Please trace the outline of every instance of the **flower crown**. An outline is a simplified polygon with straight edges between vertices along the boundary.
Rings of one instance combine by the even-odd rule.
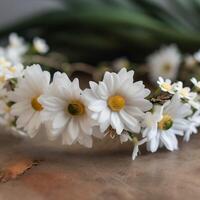
[[[18,38],[14,46],[11,45],[8,49],[4,49],[4,56],[0,60],[0,115],[1,123],[17,134],[25,136],[34,137],[43,127],[49,139],[54,140],[61,136],[63,144],[70,145],[77,142],[87,147],[92,147],[92,138],[96,137],[101,139],[108,135],[112,138],[119,137],[121,143],[126,142],[130,142],[134,145],[132,156],[133,161],[138,154],[140,146],[145,145],[148,152],[156,152],[160,147],[164,147],[170,151],[178,150],[178,143],[177,136],[182,136],[185,141],[189,141],[191,135],[197,133],[197,129],[200,124],[200,97],[198,93],[200,89],[200,83],[194,78],[190,79],[193,84],[192,90],[188,87],[184,87],[181,81],[172,83],[171,79],[164,79],[160,76],[157,82],[158,86],[156,91],[152,93],[144,85],[142,81],[135,82],[133,78],[135,71],[123,68],[117,73],[105,71],[102,81],[97,82],[89,81],[89,88],[82,90],[79,85],[79,81],[76,77],[72,82],[69,78],[66,73],[55,72],[52,79],[49,72],[43,70],[39,64],[25,67],[21,64],[14,64],[5,56],[7,51],[19,52],[19,48],[13,50],[17,45],[21,47],[21,40]],[[40,39],[38,46],[39,52],[44,53],[48,48],[46,44]]]

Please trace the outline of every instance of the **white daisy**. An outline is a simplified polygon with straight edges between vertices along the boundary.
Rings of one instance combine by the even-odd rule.
[[[33,44],[34,48],[38,53],[43,54],[47,53],[49,49],[49,47],[44,39],[37,37],[33,39]]]
[[[47,121],[49,131],[50,131],[49,135],[50,139],[56,139],[61,134],[63,139],[63,144],[67,144],[71,145],[73,143],[77,141],[81,144],[88,147],[92,147],[92,140],[91,136],[93,131],[94,121],[90,118],[90,114],[85,100],[82,95],[81,96],[82,91],[79,86],[79,82],[78,79],[74,79],[72,83],[65,73],[61,73],[57,72],[54,76],[53,81],[50,86],[46,93],[40,98],[40,102],[44,108],[43,118]]]
[[[3,83],[4,80],[4,82],[10,79],[14,78],[18,78],[23,76],[24,67],[23,65],[19,63],[20,64],[13,65],[9,65],[11,66],[5,67],[5,66],[0,68],[0,79]]]
[[[144,112],[152,108],[152,104],[148,100],[144,99],[151,93],[148,89],[146,89],[142,81],[137,82],[133,83],[133,76],[134,72],[132,70],[128,72],[124,67],[118,74],[114,73],[106,72],[102,81],[98,84],[94,82],[90,82],[91,89],[87,89],[83,92],[89,104],[89,108],[92,112],[92,118],[97,121],[100,127],[101,132],[105,132],[106,129],[110,126],[115,129],[117,134],[120,135],[124,129],[132,132],[139,133],[140,131],[140,120],[144,117]]]
[[[170,94],[174,94],[174,88],[172,83],[170,79],[166,79],[165,81],[162,77],[159,77],[157,83],[162,91],[172,93]]]
[[[172,80],[176,79],[178,71],[179,66],[181,61],[181,55],[179,51],[175,45],[171,45],[167,47],[162,47],[162,48],[151,55],[147,58],[147,60],[150,70],[149,72],[150,78],[155,84],[159,76],[163,77],[164,78],[168,78]]]
[[[197,81],[197,79],[193,77],[193,78],[190,79],[193,84],[193,85],[199,89],[200,89],[200,81]]]
[[[196,134],[198,133],[198,128],[200,125],[200,110],[197,110],[192,116],[188,118],[189,124],[188,123],[188,128],[185,133],[184,136],[184,141],[188,142],[190,139],[190,137],[193,133]]]
[[[7,47],[3,49],[3,56],[9,60],[13,64],[17,64],[22,62],[23,58],[22,58],[25,53],[26,53],[28,49],[28,45],[27,45],[22,37],[20,37],[15,33],[11,33],[9,36],[9,43]]]
[[[158,147],[164,145],[168,150],[172,151],[178,149],[178,142],[176,136],[177,135],[183,135],[185,130],[187,130],[188,124],[188,120],[184,119],[192,113],[191,109],[189,105],[190,104],[183,104],[180,99],[177,95],[174,95],[171,101],[166,102],[163,106],[155,106],[154,109],[154,113],[147,113],[143,124],[145,127],[143,131],[143,137],[147,137],[148,141],[147,142],[147,149],[152,152],[153,152],[157,151]]]
[[[183,87],[183,82],[180,81],[174,84],[174,86],[175,90],[179,97],[187,100],[192,100],[196,98],[197,97],[197,93],[195,92],[191,92],[191,89],[188,87]]]
[[[9,98],[11,102],[14,102],[14,104],[11,108],[11,114],[17,117],[17,121],[16,122],[17,128],[22,129],[27,132],[27,133],[30,137],[34,137],[38,131],[42,123],[42,121],[41,114],[43,110],[43,106],[39,103],[39,98],[47,89],[49,85],[50,80],[50,76],[49,72],[45,71],[42,71],[40,65],[33,65],[29,67],[27,67],[24,71],[24,77],[20,79],[14,91],[10,93]]]

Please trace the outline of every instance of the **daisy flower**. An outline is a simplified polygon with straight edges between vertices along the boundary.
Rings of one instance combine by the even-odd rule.
[[[197,94],[196,92],[191,92],[191,89],[188,87],[183,87],[183,82],[180,81],[174,84],[174,88],[179,97],[184,99],[191,100],[196,98]]]
[[[200,110],[197,110],[192,116],[188,118],[189,124],[188,123],[188,128],[185,133],[184,136],[184,141],[188,142],[190,139],[190,137],[193,133],[196,134],[198,133],[198,128],[200,125]]]
[[[24,70],[24,66],[21,64],[15,64],[17,65],[12,65],[8,67],[4,67],[3,69],[0,69],[0,76],[2,80],[6,81],[10,79],[22,77],[23,75]]]
[[[38,53],[43,54],[47,53],[49,49],[49,47],[44,39],[37,37],[33,39],[33,44],[34,48]]]
[[[40,98],[40,102],[44,108],[43,116],[47,123],[48,130],[50,131],[49,134],[50,139],[56,139],[60,135],[62,135],[63,144],[71,145],[73,143],[77,141],[81,144],[88,147],[92,147],[92,140],[91,136],[93,131],[94,121],[90,117],[90,113],[87,107],[87,103],[82,95],[81,96],[82,91],[79,86],[79,82],[78,79],[75,79],[71,82],[67,75],[65,73],[61,73],[57,72],[54,76],[53,81],[44,95]]]
[[[22,37],[20,37],[15,33],[11,33],[9,36],[9,43],[7,47],[3,49],[3,53],[4,57],[5,57],[13,64],[17,64],[22,62],[22,58],[25,53],[26,53],[28,49],[28,45],[27,45]]]
[[[162,77],[159,77],[157,83],[162,91],[172,93],[170,94],[174,94],[174,88],[172,83],[170,79],[166,79],[165,81]]]
[[[144,112],[152,108],[152,104],[148,100],[144,99],[151,93],[148,89],[146,89],[142,81],[137,82],[133,83],[133,77],[134,71],[128,71],[124,68],[119,71],[119,74],[114,73],[106,72],[102,81],[98,84],[94,82],[90,82],[90,88],[92,89],[87,89],[84,91],[84,95],[89,105],[89,109],[91,110],[93,119],[99,123],[101,133],[105,132],[110,125],[116,132],[119,136],[123,130],[127,130],[132,132],[139,133],[141,128],[140,121],[144,117]]]
[[[17,86],[14,91],[11,92],[9,96],[10,101],[15,103],[14,104],[11,108],[11,113],[12,115],[17,117],[16,125],[18,129],[22,129],[27,132],[27,133],[30,137],[34,137],[37,133],[40,127],[41,127],[42,121],[41,114],[43,110],[43,107],[39,101],[39,97],[46,91],[49,85],[50,80],[50,76],[49,72],[45,71],[42,71],[40,65],[33,65],[29,67],[27,67],[24,71],[24,76],[20,79],[19,80]]]
[[[156,83],[157,80],[159,76],[173,80],[177,77],[178,70],[181,60],[181,55],[179,51],[175,45],[171,45],[167,47],[162,47],[162,48],[151,55],[147,58],[147,62],[149,66],[150,70],[149,72],[151,80]]]
[[[178,142],[176,136],[177,135],[181,135],[183,136],[185,130],[187,130],[188,124],[188,119],[184,119],[192,113],[192,112],[189,104],[185,104],[181,102],[180,98],[176,95],[175,94],[171,100],[166,102],[162,107],[158,105],[154,107],[154,112],[152,113],[148,112],[145,117],[143,124],[144,128],[143,131],[143,137],[147,137],[147,150],[152,152],[156,152],[159,146],[165,146],[168,150],[172,151],[178,149]]]
[[[190,79],[193,84],[196,88],[200,89],[200,81],[197,81],[197,79],[193,77],[193,78]]]

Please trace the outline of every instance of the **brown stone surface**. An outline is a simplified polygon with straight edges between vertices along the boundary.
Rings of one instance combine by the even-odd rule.
[[[0,184],[0,200],[61,200],[91,200],[95,199],[100,200],[130,200],[136,199],[141,200],[166,200],[170,199],[181,200],[185,200],[200,199],[200,135],[193,136],[190,143],[181,143],[179,151],[172,153],[162,150],[155,154],[145,153],[135,161],[131,161],[131,146],[127,145],[120,145],[118,141],[109,139],[102,141],[95,142],[95,148],[91,149],[86,149],[77,145],[70,147],[60,146],[56,143],[42,143],[40,136],[33,141],[16,138],[10,135],[1,135],[0,148],[0,167],[6,166],[5,164],[19,160],[26,157],[40,159],[45,159],[38,166],[34,167],[15,180]]]

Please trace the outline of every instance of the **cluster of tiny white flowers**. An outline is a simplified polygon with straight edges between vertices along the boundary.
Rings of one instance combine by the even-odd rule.
[[[137,156],[141,145],[146,145],[147,151],[156,152],[159,148],[164,147],[170,151],[178,150],[178,143],[177,136],[182,136],[184,141],[189,141],[192,134],[196,134],[200,125],[200,82],[194,78],[190,79],[194,87],[184,87],[182,81],[172,82],[172,80],[159,77],[157,81],[158,87],[158,92],[166,95],[168,99],[160,102],[153,101],[151,91],[144,86],[143,81],[134,81],[134,71],[123,68],[117,73],[111,72],[105,72],[102,80],[97,83],[92,81],[88,83],[90,87],[83,90],[80,88],[78,79],[70,80],[66,73],[56,72],[51,80],[50,72],[42,70],[39,64],[24,67],[19,61],[21,59],[11,59],[5,53],[0,59],[0,123],[5,126],[10,128],[14,133],[33,138],[39,133],[45,133],[49,140],[55,140],[61,138],[63,144],[71,145],[77,142],[87,147],[92,147],[93,141],[93,137],[103,138],[109,134],[111,138],[119,137],[121,143],[130,141],[134,145],[132,156],[133,161]],[[10,36],[10,44],[3,51],[7,52],[7,48],[18,48],[17,52],[24,52],[28,48],[23,39],[14,34]],[[45,41],[39,38],[35,38],[33,42],[35,50],[42,54],[46,53],[49,48]],[[163,59],[168,60],[166,55],[172,55],[171,50],[178,55],[178,51],[172,48],[176,48],[172,45],[165,56],[162,49]],[[174,66],[180,63],[179,58],[174,59]],[[166,65],[166,70],[170,67]],[[158,74],[162,74],[162,69]]]

